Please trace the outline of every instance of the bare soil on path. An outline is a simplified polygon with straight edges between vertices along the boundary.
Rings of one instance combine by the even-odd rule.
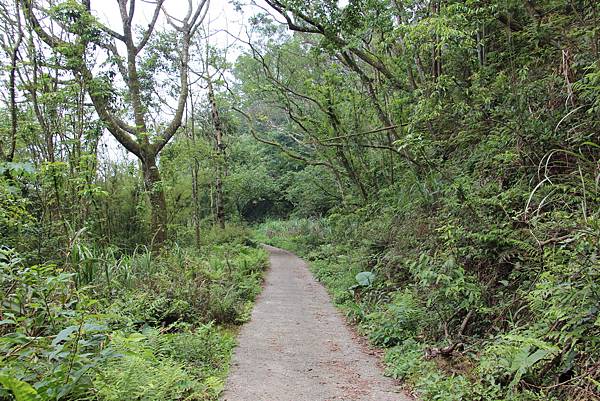
[[[226,401],[408,401],[413,399],[402,392],[392,379],[384,377],[377,357],[368,353],[349,329],[340,313],[334,308],[326,291],[313,277],[305,262],[289,252],[273,247],[265,247],[270,253],[271,267],[267,275],[264,290],[255,305],[250,322],[243,326],[238,339],[239,343],[233,358],[230,373],[222,399]]]

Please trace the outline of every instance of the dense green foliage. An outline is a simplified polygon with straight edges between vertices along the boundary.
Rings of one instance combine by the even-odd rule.
[[[2,71],[17,72],[15,81],[2,79],[4,86],[15,91],[15,101],[1,104],[0,145],[0,400],[216,400],[223,387],[238,325],[246,321],[261,284],[267,254],[249,239],[249,230],[233,223],[222,229],[213,228],[211,187],[215,161],[207,108],[200,104],[188,120],[173,145],[160,160],[162,187],[171,206],[168,211],[170,242],[160,251],[153,249],[155,232],[151,213],[153,190],[144,184],[142,165],[117,152],[118,143],[106,139],[103,121],[92,108],[85,91],[114,79],[109,62],[99,66],[107,75],[88,83],[69,63],[80,63],[81,51],[68,55],[43,43],[25,20],[23,2],[1,3],[2,51],[9,56],[15,45],[19,52],[13,67],[2,58]],[[149,42],[147,52],[142,53],[143,98],[159,108],[150,90],[160,85],[156,71],[170,72],[164,54],[176,38],[161,34]],[[50,2],[49,16],[86,40],[107,39],[91,28],[96,22],[78,2]],[[190,161],[198,161],[195,179],[197,197],[191,200]],[[119,113],[117,96],[126,93],[125,88],[114,85],[111,112]],[[21,34],[23,41],[10,42]]]
[[[0,376],[31,384],[40,400],[72,399],[122,400],[127,399],[154,400],[215,400],[222,388],[232,348],[235,344],[233,325],[242,323],[248,318],[253,299],[259,292],[266,260],[264,251],[236,242],[229,241],[219,245],[207,245],[197,249],[174,248],[169,252],[156,257],[143,248],[128,256],[88,246],[80,242],[73,247],[68,264],[31,264],[14,251],[4,250],[0,258],[0,270],[3,294],[0,333]],[[6,399],[8,392],[0,390],[0,399]]]
[[[316,276],[329,288],[334,300],[375,345],[385,348],[388,375],[402,379],[426,400],[595,400],[600,398],[600,134],[600,3],[588,0],[367,0],[333,1],[264,0],[263,8],[252,8],[251,1],[233,1],[244,10],[253,10],[236,59],[199,36],[190,42],[190,78],[181,126],[175,131],[166,128],[178,93],[185,93],[176,78],[184,67],[181,32],[156,30],[133,57],[140,88],[132,88],[111,33],[82,1],[41,0],[33,11],[43,23],[51,20],[70,44],[54,44],[37,28],[27,0],[0,6],[2,82],[8,93],[0,105],[0,385],[0,398],[19,393],[22,398],[120,400],[128,393],[145,400],[214,399],[220,388],[233,342],[233,326],[243,321],[258,290],[266,255],[247,240],[246,224],[261,223],[259,239],[297,251],[310,260]],[[106,141],[104,109],[128,124],[140,118],[148,130],[134,127],[132,136],[149,153],[138,162],[115,154],[120,142]]]
[[[374,344],[386,349],[387,374],[403,380],[419,392],[424,399],[461,400],[526,400],[595,399],[595,377],[578,383],[586,390],[579,390],[575,385],[598,359],[597,334],[597,318],[589,317],[589,308],[578,314],[578,307],[595,302],[597,297],[585,293],[597,291],[597,283],[584,279],[573,289],[561,287],[540,278],[534,283],[525,280],[525,272],[512,273],[505,281],[492,288],[483,286],[474,275],[452,261],[439,262],[423,253],[422,247],[384,249],[376,247],[371,242],[374,230],[367,239],[359,234],[375,224],[372,218],[356,225],[356,230],[349,231],[347,223],[335,226],[338,216],[323,220],[293,220],[284,223],[272,222],[261,226],[261,238],[277,246],[294,250],[308,259],[317,278],[328,287],[334,301]],[[551,385],[554,375],[567,382],[562,386]],[[378,232],[391,229],[382,217]],[[570,316],[562,315],[563,308],[572,308]],[[363,276],[368,272],[375,277],[372,283]],[[352,215],[354,223],[362,216]],[[446,355],[443,350],[454,344]],[[566,344],[577,344],[567,350]],[[565,293],[577,293],[568,298]],[[348,235],[357,240],[347,241]],[[557,324],[557,315],[563,319]]]
[[[311,260],[316,275],[329,287],[335,300],[374,343],[387,349],[388,372],[416,388],[426,400],[598,399],[600,395],[599,345],[600,337],[600,266],[598,256],[600,234],[599,137],[597,112],[598,8],[596,2],[530,1],[364,1],[339,8],[332,2],[270,1],[296,33],[288,37],[265,19],[255,21],[262,31],[274,33],[273,39],[259,38],[238,67],[246,98],[256,116],[254,127],[261,139],[277,142],[284,151],[312,166],[302,170],[303,179],[287,191],[298,196],[296,216],[315,219],[265,224],[262,234],[273,243],[297,250]],[[361,272],[373,272],[376,280],[367,286]]]

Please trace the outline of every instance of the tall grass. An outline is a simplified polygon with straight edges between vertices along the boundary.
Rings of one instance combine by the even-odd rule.
[[[154,256],[147,246],[137,246],[131,254],[123,254],[119,249],[112,247],[102,247],[92,243],[87,243],[79,237],[72,243],[66,259],[66,267],[75,274],[75,284],[77,288],[89,286],[106,286],[110,295],[115,288],[130,289],[135,287],[140,280],[153,276],[161,269],[160,264],[154,263]],[[174,255],[181,255],[181,249],[177,245],[174,249]]]

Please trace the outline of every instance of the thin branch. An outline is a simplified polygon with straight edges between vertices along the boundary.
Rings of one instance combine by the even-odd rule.
[[[148,29],[144,33],[142,38],[140,42],[136,47],[135,53],[137,54],[144,48],[148,41],[155,28],[156,23],[160,14],[161,9],[163,4],[165,0],[158,0],[154,11],[153,16],[148,26]]]
[[[276,147],[276,148],[280,149],[283,153],[292,158],[301,161],[310,165],[321,166],[325,166],[335,170],[335,167],[331,163],[324,161],[319,161],[311,160],[286,148],[285,146],[277,142],[265,139],[258,136],[255,130],[252,122],[252,118],[246,113],[240,109],[234,106],[232,109],[237,112],[241,114],[249,123],[249,127],[251,135],[258,141],[265,144]]]
[[[390,130],[393,130],[401,126],[405,126],[409,124],[405,124],[401,125],[395,125],[384,127],[379,128],[368,131],[357,133],[339,136],[329,138],[321,140],[324,142],[327,142],[339,139],[351,138],[353,137],[362,136],[374,133],[377,133]]]

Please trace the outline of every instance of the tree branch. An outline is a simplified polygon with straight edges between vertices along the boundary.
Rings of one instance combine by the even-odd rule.
[[[307,33],[320,34],[337,46],[340,50],[346,48],[362,60],[381,73],[398,89],[405,89],[404,86],[383,62],[365,51],[354,46],[350,46],[350,44],[336,33],[327,28],[309,16],[294,8],[289,7],[277,0],[265,0],[266,3],[282,15],[286,20],[290,30]],[[309,26],[300,26],[292,20],[288,13],[296,15]]]
[[[153,32],[163,4],[165,0],[158,0],[156,5],[152,19],[148,26],[148,29],[144,33],[140,42],[136,47],[135,53],[137,54],[144,48],[148,41],[152,33]]]
[[[310,165],[320,166],[324,166],[332,169],[337,171],[334,166],[330,163],[325,161],[317,161],[311,160],[288,149],[283,145],[277,142],[265,139],[258,136],[253,126],[252,119],[249,115],[240,109],[234,106],[232,109],[237,112],[241,114],[249,123],[249,127],[251,135],[258,141],[265,144],[275,147],[279,149],[285,154],[293,159],[298,160]]]

